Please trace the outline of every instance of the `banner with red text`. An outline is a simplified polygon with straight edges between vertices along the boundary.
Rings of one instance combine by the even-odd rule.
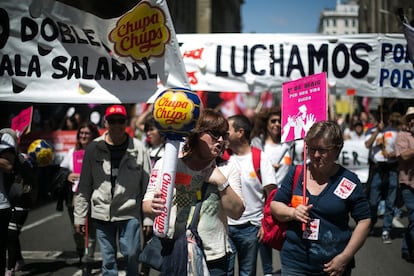
[[[170,87],[190,87],[193,91],[264,92],[280,93],[284,82],[323,72],[327,73],[329,92],[346,95],[346,91],[354,89],[356,96],[404,98],[414,98],[414,72],[407,49],[407,42],[403,34],[363,34],[341,35],[299,34],[176,34],[165,1],[148,0],[143,1],[123,15],[115,18],[102,18],[54,0],[1,0],[0,8],[0,101],[67,103],[131,103],[144,102],[156,93]]]
[[[267,91],[280,93],[284,82],[323,72],[327,72],[327,79],[330,93],[346,95],[348,90],[355,90],[355,96],[406,98],[414,98],[414,71],[409,59],[406,40],[402,34],[364,34],[342,35],[298,34],[184,34],[177,35],[192,90],[211,91],[259,92]]]

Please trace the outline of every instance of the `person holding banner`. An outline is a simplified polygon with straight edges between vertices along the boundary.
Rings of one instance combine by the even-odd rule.
[[[74,222],[77,233],[85,233],[85,220],[90,212],[91,219],[96,229],[96,238],[99,244],[102,257],[102,275],[118,275],[117,259],[117,252],[118,244],[125,261],[125,268],[127,275],[139,275],[139,256],[141,245],[140,235],[141,231],[141,203],[149,178],[151,164],[148,152],[142,142],[130,136],[125,132],[128,118],[125,107],[121,105],[114,105],[107,108],[105,114],[105,126],[108,131],[90,143],[85,151],[79,183],[78,192],[74,200]]]
[[[414,165],[414,105],[408,108],[404,118],[404,122],[407,127],[397,134],[395,149],[399,164],[398,168],[399,174],[399,183],[403,199],[408,212],[408,218],[409,224],[404,235],[401,251],[402,251],[402,258],[410,262],[414,262]]]
[[[77,192],[84,153],[86,148],[95,138],[99,137],[99,131],[96,125],[91,122],[85,122],[79,125],[76,135],[76,146],[68,150],[61,163],[60,168],[56,176],[54,185],[57,185],[59,191],[57,209],[61,209],[63,205],[61,201],[65,201],[68,214],[72,225],[74,224],[74,217],[73,210],[74,212],[73,198]],[[81,262],[84,255],[85,250],[84,237],[73,228],[73,236],[80,262]],[[95,243],[95,230],[90,223],[89,233],[90,250],[89,248],[90,257],[92,257],[94,253]]]
[[[343,145],[343,134],[337,123],[329,121],[319,121],[312,126],[305,137],[305,141],[310,161],[307,165],[307,169],[299,176],[296,188],[292,191],[292,185],[295,168],[292,166],[283,181],[271,205],[272,212],[278,220],[288,222],[285,241],[280,254],[282,267],[282,276],[297,275],[350,275],[355,264],[354,256],[364,243],[370,230],[370,213],[369,204],[360,181],[354,173],[336,163]],[[357,224],[354,229],[349,228],[349,220],[351,216]],[[307,188],[305,199],[302,191],[304,176]]]
[[[191,220],[191,212],[197,201],[197,194],[203,193],[203,199],[197,229],[202,242],[208,268],[210,275],[227,275],[228,263],[228,256],[231,251],[227,229],[227,216],[237,219],[241,216],[244,210],[244,203],[241,192],[239,173],[236,167],[229,164],[217,167],[216,158],[223,152],[228,135],[228,124],[222,113],[207,108],[202,111],[194,129],[188,136],[183,146],[182,153],[178,158],[174,190],[174,196],[172,200],[172,205],[168,219],[170,227],[168,230],[166,239],[171,242],[185,232],[187,222]],[[166,205],[166,201],[162,199],[161,187],[163,179],[161,174],[163,162],[168,162],[168,156],[164,155],[155,165],[152,171],[151,176],[143,202],[143,211],[148,216],[154,218],[162,213]],[[163,258],[173,258],[177,259],[184,256],[172,256],[168,255]],[[174,275],[169,272],[160,275]],[[207,183],[206,187],[203,183]]]

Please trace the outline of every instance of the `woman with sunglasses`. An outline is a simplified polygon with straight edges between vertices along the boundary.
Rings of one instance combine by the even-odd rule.
[[[286,174],[290,165],[292,164],[292,148],[290,143],[281,143],[281,111],[280,106],[275,106],[264,110],[257,114],[251,134],[251,145],[264,151],[271,159],[271,161],[276,173],[276,183],[279,185]]]
[[[204,109],[201,113],[195,128],[188,136],[183,147],[183,151],[177,162],[174,197],[173,196],[169,222],[170,228],[166,237],[170,240],[177,237],[185,231],[186,223],[191,216],[190,211],[197,201],[197,194],[202,193],[203,200],[197,229],[202,242],[208,268],[210,275],[227,275],[228,262],[227,257],[231,249],[227,232],[227,216],[238,219],[244,211],[244,205],[241,194],[241,188],[239,174],[236,167],[230,165],[217,167],[215,160],[223,152],[228,134],[228,124],[223,115],[211,109]],[[162,213],[165,207],[165,202],[161,197],[161,176],[158,172],[162,170],[163,157],[156,163],[151,176],[143,202],[143,210],[146,215],[154,218]],[[170,271],[165,271],[163,267],[160,275],[175,275]]]
[[[335,122],[322,121],[314,124],[307,133],[305,140],[308,151],[308,159],[307,170],[299,176],[296,188],[292,191],[292,185],[295,168],[291,168],[286,176],[271,205],[272,213],[278,220],[288,222],[285,241],[281,251],[282,275],[288,276],[295,275],[351,275],[352,269],[355,265],[354,256],[364,243],[370,230],[370,211],[368,202],[359,179],[354,173],[336,163],[343,145],[343,137],[341,129]],[[304,175],[306,179],[306,196],[304,205],[302,193]],[[355,222],[355,227],[351,228],[348,221],[351,216]]]

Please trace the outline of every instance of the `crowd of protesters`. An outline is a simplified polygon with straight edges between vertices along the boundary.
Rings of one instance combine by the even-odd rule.
[[[364,186],[365,195],[370,207],[370,234],[380,236],[384,244],[393,243],[393,228],[398,227],[406,228],[401,248],[401,256],[409,262],[414,262],[414,201],[413,169],[411,165],[414,160],[414,107],[406,104],[387,105],[383,103],[379,108],[370,112],[357,110],[351,116],[331,118],[341,131],[343,140],[361,141],[369,151],[369,177]],[[209,131],[199,131],[198,136],[205,132],[210,135],[213,144],[218,142],[222,148],[230,147],[230,161],[241,159],[247,162],[243,153],[237,158],[239,148],[245,148],[251,161],[251,147],[259,148],[270,166],[262,166],[267,170],[271,169],[274,180],[268,181],[266,172],[260,172],[265,179],[257,182],[258,188],[264,180],[272,188],[280,186],[290,167],[303,162],[294,151],[294,143],[281,143],[281,106],[274,106],[270,108],[263,108],[247,112],[248,116],[241,115],[224,117],[229,121],[230,130],[217,136]],[[252,200],[259,201],[262,209],[268,190],[256,188],[250,192],[243,187],[252,179],[247,180],[250,176],[248,171],[245,179],[241,178],[242,191],[239,196],[243,204],[244,213],[229,219],[229,238],[231,249],[226,248],[224,258],[231,260],[227,269],[230,275],[236,271],[256,271],[255,262],[249,267],[250,263],[241,258],[245,252],[238,247],[234,233],[241,233],[246,224],[253,229],[258,242],[254,250],[249,253],[262,258],[263,271],[270,275],[274,269],[271,262],[271,248],[260,245],[260,224],[250,219],[239,220],[249,216]],[[125,132],[141,141],[146,155],[151,159],[150,166],[155,167],[157,161],[162,160],[165,142],[157,128],[151,115],[151,104],[143,110],[137,110],[138,105],[128,105],[121,115],[126,119],[121,123]],[[62,120],[58,122],[45,116],[37,121],[33,131],[72,130],[79,133],[87,121],[103,133],[113,125],[104,114],[103,110],[110,114],[106,106],[78,110],[72,107],[66,110]],[[2,225],[8,225],[5,221],[10,221],[10,215],[6,210],[13,210],[14,206],[7,202],[7,183],[2,179],[2,192],[4,201],[2,205]],[[151,238],[152,220],[143,217],[141,211],[137,218],[144,236],[144,244]],[[18,266],[7,267],[3,257],[2,268],[11,275],[22,268],[23,260],[20,256]],[[12,171],[7,164],[15,162],[8,152],[1,178]],[[81,258],[83,254],[77,235],[85,233],[79,226],[75,235],[76,249]],[[208,258],[208,264],[214,271],[223,271],[223,262],[218,270],[213,256]],[[149,267],[143,265],[141,271],[135,271],[141,275],[149,275]],[[74,207],[73,197],[76,193],[71,193],[68,208],[71,213]],[[404,225],[396,219],[404,215],[408,216],[408,225]],[[114,267],[114,260],[103,267],[104,271],[112,271]],[[118,152],[118,164],[127,148],[113,150]],[[116,191],[116,180],[111,179],[113,187],[109,189],[113,196]],[[239,255],[239,269],[234,267],[235,254]],[[79,181],[79,174],[77,179],[69,179],[70,175],[64,180],[72,184]],[[382,225],[378,225],[377,219],[380,214],[384,217]],[[245,166],[240,163],[238,167],[242,177]],[[242,139],[249,147],[243,147],[238,140]],[[145,187],[137,197],[143,198]],[[384,212],[380,212],[381,203],[384,203]],[[2,256],[6,256],[7,249],[2,249]],[[152,205],[148,205],[146,210],[151,212]],[[219,196],[223,188],[219,182]],[[222,114],[217,107],[214,112]],[[237,122],[247,119],[245,124]],[[93,196],[93,189],[87,196]],[[215,162],[214,157],[208,162]],[[263,214],[259,212],[259,220]],[[237,134],[242,129],[244,133]],[[253,199],[253,193],[258,198]],[[4,149],[9,148],[5,144]],[[137,263],[131,260],[131,264]],[[255,115],[251,116],[252,111]]]

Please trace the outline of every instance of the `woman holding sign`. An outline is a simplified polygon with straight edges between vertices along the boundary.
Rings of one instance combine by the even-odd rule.
[[[218,168],[214,160],[223,152],[228,133],[228,124],[226,119],[219,113],[210,109],[203,109],[194,130],[189,134],[183,147],[183,151],[178,160],[177,165],[171,211],[168,218],[169,226],[166,239],[171,243],[184,233],[187,225],[192,216],[192,211],[199,198],[203,198],[197,229],[202,242],[208,268],[210,275],[227,275],[227,254],[231,251],[227,231],[227,216],[237,219],[241,216],[244,210],[244,205],[241,195],[241,189],[239,173],[236,167],[229,165]],[[161,189],[163,180],[161,173],[163,160],[167,160],[165,156],[156,163],[151,176],[143,202],[143,210],[145,214],[154,218],[162,213],[166,207],[166,200],[162,199],[162,193]],[[163,266],[161,269],[162,275],[177,275],[173,270],[166,271]],[[175,255],[170,255],[164,258],[179,259],[183,256]]]
[[[91,141],[99,136],[99,132],[97,126],[91,122],[86,122],[81,124],[77,131],[75,147],[69,149],[60,165],[60,169],[56,178],[56,181],[60,181],[60,183],[55,183],[55,185],[59,186],[61,191],[60,190],[59,203],[57,209],[62,211],[62,200],[66,202],[67,210],[73,226],[74,219],[73,210],[74,210],[73,201],[73,196],[77,191],[84,152],[87,146]],[[84,240],[83,236],[75,231],[73,231],[74,241],[75,239],[76,249],[80,259],[81,260],[84,254]],[[93,238],[89,241],[94,241],[95,234],[91,226],[90,233]],[[88,250],[93,255],[94,250]]]
[[[278,220],[288,222],[288,228],[286,232],[286,240],[281,251],[282,275],[351,275],[351,271],[354,266],[354,256],[364,243],[370,229],[370,214],[369,205],[362,188],[361,182],[355,174],[336,163],[336,161],[343,146],[343,136],[339,126],[334,122],[322,121],[314,124],[306,134],[305,141],[308,151],[309,162],[305,173],[300,176],[295,191],[291,190],[294,174],[294,168],[290,169],[271,205],[272,213]],[[303,204],[302,184],[304,175],[307,183],[306,199],[307,205]],[[357,226],[352,230],[348,225],[350,215],[355,221]],[[306,225],[303,232],[302,224]]]

